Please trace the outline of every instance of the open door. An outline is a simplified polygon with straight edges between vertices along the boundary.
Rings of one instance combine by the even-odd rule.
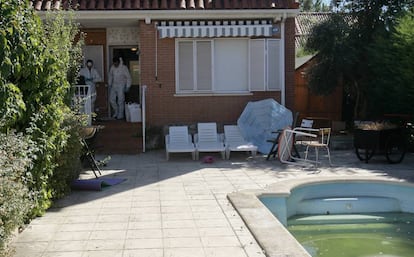
[[[89,59],[93,61],[95,69],[97,70],[103,81],[96,83],[96,93],[97,95],[94,108],[95,109],[91,111],[96,113],[98,118],[108,117],[108,90],[107,86],[104,81],[105,76],[104,65],[104,45],[85,45],[82,50],[83,50],[84,61],[83,64],[84,66],[86,62]]]
[[[112,59],[115,55],[121,57],[124,63],[129,69],[132,81],[130,90],[125,94],[125,103],[140,103],[140,88],[139,90],[140,82],[140,74],[139,51],[137,46],[120,46],[118,47],[110,47],[110,54],[111,66],[112,64]]]

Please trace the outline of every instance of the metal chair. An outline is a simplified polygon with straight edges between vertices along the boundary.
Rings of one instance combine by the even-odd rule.
[[[83,156],[86,160],[90,166],[96,178],[98,178],[97,172],[100,175],[102,175],[101,171],[99,167],[99,162],[95,159],[94,155],[94,151],[90,148],[87,142],[88,139],[92,139],[95,136],[96,132],[103,126],[87,126],[82,129],[81,134],[81,143],[84,149],[84,154]]]
[[[307,142],[306,144],[305,159],[308,160],[308,156],[309,150],[310,148],[314,148],[315,154],[315,163],[316,167],[319,163],[320,165],[319,156],[319,149],[325,149],[327,152],[327,154],[330,166],[332,166],[332,164],[330,156],[329,144],[330,140],[331,128],[321,128],[317,129],[311,129],[313,130],[308,129],[307,131],[312,132],[316,132],[317,134],[317,139],[319,140],[312,140]]]

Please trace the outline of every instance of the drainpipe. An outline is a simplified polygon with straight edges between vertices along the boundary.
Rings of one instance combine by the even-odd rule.
[[[281,74],[283,74],[281,81],[281,104],[284,106],[286,106],[286,87],[285,83],[286,79],[285,66],[285,21],[287,17],[287,13],[285,12],[282,17],[281,22],[281,68]]]
[[[145,152],[146,150],[146,111],[146,91],[147,87],[148,86],[144,85],[142,86],[141,87],[141,102],[142,120],[142,151]]]

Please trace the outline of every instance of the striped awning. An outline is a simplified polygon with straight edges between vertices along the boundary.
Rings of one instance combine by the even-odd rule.
[[[235,37],[267,36],[272,36],[272,29],[273,23],[269,20],[238,20],[236,21],[164,21],[159,23],[158,28],[160,38],[198,38]]]

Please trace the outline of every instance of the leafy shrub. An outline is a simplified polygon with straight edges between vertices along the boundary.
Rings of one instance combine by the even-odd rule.
[[[82,124],[82,120],[80,120],[78,115],[70,114],[65,115],[65,117],[62,129],[67,132],[67,137],[66,142],[62,150],[56,157],[55,162],[57,166],[54,170],[53,174],[49,179],[48,183],[51,187],[51,192],[53,199],[61,198],[69,192],[70,192],[70,184],[74,179],[78,178],[81,168],[81,164],[80,157],[83,152],[82,146],[80,143],[80,135],[79,135]]]
[[[75,41],[79,31],[71,16],[65,16],[61,13],[55,12],[42,23],[32,8],[28,6],[28,1],[15,1],[7,0],[0,2],[0,53],[0,103],[0,120],[4,126],[0,127],[0,131],[6,131],[12,128],[26,135],[36,146],[32,166],[30,170],[31,179],[26,182],[31,192],[37,192],[34,196],[35,204],[29,216],[41,215],[51,204],[53,199],[62,196],[67,190],[68,185],[62,185],[77,173],[66,172],[76,165],[77,144],[79,144],[76,133],[76,126],[72,128],[69,124],[68,114],[72,111],[68,107],[71,94],[71,84],[68,78],[73,78],[78,68],[81,55],[80,41]]]
[[[26,215],[34,205],[33,202],[35,192],[31,192],[26,185],[32,178],[31,174],[26,171],[31,167],[34,156],[32,154],[35,148],[23,134],[15,134],[13,131],[6,134],[0,132],[0,221],[0,256],[4,255],[7,251],[7,240],[13,231],[24,223]]]

